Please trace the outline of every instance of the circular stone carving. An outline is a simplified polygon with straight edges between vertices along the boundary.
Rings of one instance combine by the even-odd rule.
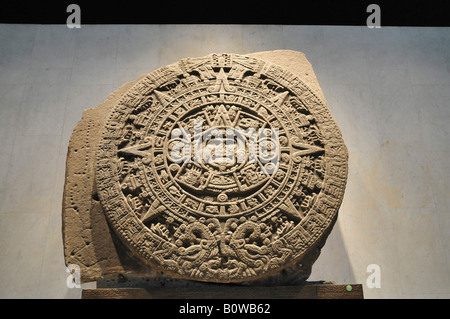
[[[347,175],[347,151],[339,131],[327,107],[299,77],[276,65],[252,57],[232,54],[214,54],[201,58],[189,58],[159,69],[141,78],[121,99],[113,109],[103,129],[97,153],[96,179],[100,199],[109,223],[126,246],[144,261],[177,277],[204,281],[225,282],[247,281],[265,277],[299,261],[328,233],[334,222],[343,196]]]

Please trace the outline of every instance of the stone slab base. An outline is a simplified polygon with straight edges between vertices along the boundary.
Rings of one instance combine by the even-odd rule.
[[[363,288],[361,284],[354,284],[350,285],[340,284],[304,284],[306,285],[291,286],[251,287],[235,286],[213,285],[206,287],[200,287],[152,288],[110,288],[84,289],[82,293],[82,299],[363,299]]]

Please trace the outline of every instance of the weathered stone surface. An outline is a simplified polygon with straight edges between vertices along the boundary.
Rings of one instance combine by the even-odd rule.
[[[259,279],[266,283],[295,282],[306,280],[335,221],[343,195],[347,174],[347,152],[338,128],[329,111],[311,66],[302,53],[291,51],[271,51],[247,55],[219,54],[184,60],[157,70],[123,86],[98,107],[85,111],[82,119],[75,129],[69,145],[63,212],[66,263],[80,264],[83,281],[95,280],[119,273],[128,273],[134,276],[158,276],[160,270],[171,277],[217,282],[247,282]],[[248,136],[242,136],[241,153],[234,151],[231,161],[196,159],[196,148],[190,155],[191,163],[177,161],[171,151],[177,143],[206,146],[213,141],[225,141],[211,137],[250,127],[278,133],[279,148],[274,152],[267,146],[252,154]],[[197,144],[194,119],[203,121],[202,141]],[[190,131],[189,140],[170,138],[181,130]],[[265,155],[255,160],[251,154]]]

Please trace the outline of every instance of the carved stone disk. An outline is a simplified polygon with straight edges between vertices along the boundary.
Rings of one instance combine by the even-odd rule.
[[[96,180],[100,199],[109,223],[126,246],[144,261],[176,277],[195,280],[221,282],[240,282],[263,278],[301,260],[332,226],[342,200],[347,176],[347,151],[338,128],[326,105],[299,77],[276,65],[252,57],[234,54],[212,54],[202,58],[189,58],[159,69],[144,77],[128,90],[113,109],[103,129],[97,153]]]

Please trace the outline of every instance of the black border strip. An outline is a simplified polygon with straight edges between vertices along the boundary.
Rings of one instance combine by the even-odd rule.
[[[365,26],[367,18],[370,14],[366,11],[368,5],[374,3],[379,5],[381,9],[381,26],[450,26],[450,21],[445,0],[420,1],[416,0],[348,0],[342,1],[330,0],[264,1],[260,0],[242,1],[231,0],[201,1],[194,0],[170,1],[103,1],[64,0],[55,2],[35,1],[2,1],[0,5],[0,23],[41,24],[65,24],[68,16],[67,9],[68,5],[72,3],[78,4],[81,9],[81,24],[270,24],[293,25],[348,25]]]
[[[52,317],[65,316],[72,314],[83,317],[87,316],[92,317],[106,318],[111,317],[117,318],[124,317],[134,317],[142,315],[154,318],[161,316],[165,318],[268,318],[292,318],[308,316],[312,313],[324,318],[340,316],[350,317],[355,316],[360,317],[369,314],[399,316],[403,317],[416,314],[423,309],[432,309],[438,312],[448,308],[448,300],[419,299],[349,300],[282,300],[278,299],[264,300],[216,300],[212,299],[196,300],[183,300],[179,299],[173,300],[164,299],[142,300],[80,300],[34,299],[14,300],[6,299],[0,302],[4,311],[10,310],[17,312],[19,308],[21,313],[33,315],[37,313]],[[235,303],[246,304],[262,304],[262,310],[268,309],[264,304],[269,304],[270,313],[227,313],[223,310],[226,303],[231,304]],[[209,317],[204,313],[180,313],[181,306],[186,306],[187,304],[214,307],[214,311]]]

